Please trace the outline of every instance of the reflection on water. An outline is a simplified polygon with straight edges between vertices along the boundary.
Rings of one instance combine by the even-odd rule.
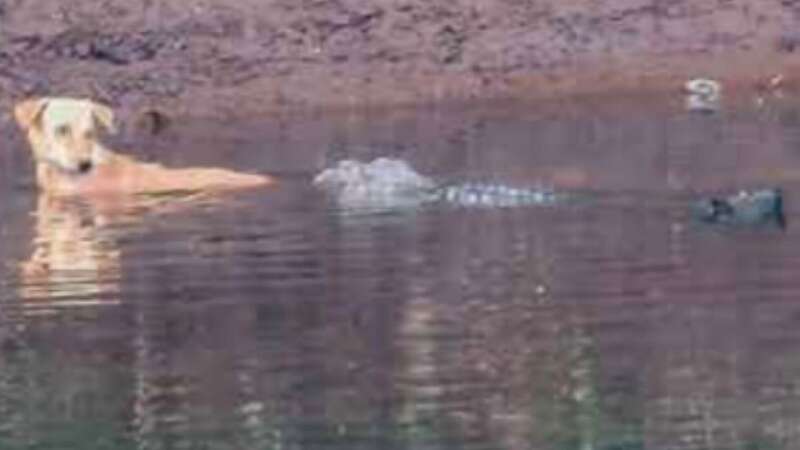
[[[649,105],[602,109],[590,104],[553,112],[515,107],[405,112],[376,116],[314,117],[220,130],[208,124],[191,124],[149,147],[166,161],[269,168],[288,180],[274,191],[245,194],[204,205],[108,210],[108,205],[41,198],[25,182],[30,172],[18,140],[0,149],[0,213],[3,217],[0,236],[0,448],[119,449],[393,449],[794,449],[800,442],[800,370],[796,273],[800,256],[792,200],[800,194],[800,112],[791,106],[700,117]],[[409,212],[342,215],[309,182],[333,158],[402,157],[437,179],[499,181],[522,186],[553,185],[587,200],[558,206],[491,209],[425,208]],[[721,193],[778,183],[786,190],[788,229],[709,229],[691,220],[688,205],[700,192]]]
[[[70,307],[82,305],[107,304],[119,303],[119,250],[103,225],[102,217],[91,210],[91,205],[81,205],[66,199],[39,194],[35,214],[33,249],[31,256],[20,265],[20,288],[19,295],[30,307],[26,311],[53,313],[55,307]],[[35,307],[40,299],[42,308]]]

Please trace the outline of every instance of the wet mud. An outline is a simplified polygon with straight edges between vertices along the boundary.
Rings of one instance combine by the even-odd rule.
[[[92,96],[125,110],[136,111],[156,105],[178,115],[241,116],[311,108],[379,106],[460,100],[517,98],[532,99],[580,93],[677,89],[688,76],[709,76],[746,89],[763,87],[778,74],[783,85],[790,88],[800,71],[800,2],[791,0],[660,0],[572,1],[466,0],[431,2],[420,0],[291,0],[255,1],[188,0],[183,2],[108,0],[0,0],[0,102],[3,107],[22,97],[39,94]]]

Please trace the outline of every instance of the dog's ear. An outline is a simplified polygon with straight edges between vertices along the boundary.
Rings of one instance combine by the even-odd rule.
[[[34,126],[38,126],[43,113],[48,103],[48,99],[44,98],[39,98],[37,99],[33,99],[25,100],[17,104],[14,109],[14,115],[17,122],[23,130],[27,130]]]
[[[116,132],[116,127],[114,121],[114,115],[113,111],[110,107],[96,103],[92,103],[92,112],[97,121],[105,127],[112,134]]]

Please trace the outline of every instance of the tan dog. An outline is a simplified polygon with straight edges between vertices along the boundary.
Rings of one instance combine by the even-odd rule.
[[[200,192],[250,188],[273,184],[275,180],[268,176],[241,173],[217,168],[197,168],[171,169],[158,164],[141,162],[133,158],[115,153],[103,146],[98,139],[101,126],[114,132],[113,113],[110,108],[85,99],[57,98],[40,98],[21,102],[15,108],[14,114],[19,125],[27,134],[36,165],[37,184],[41,190],[51,194],[153,194],[175,192]]]

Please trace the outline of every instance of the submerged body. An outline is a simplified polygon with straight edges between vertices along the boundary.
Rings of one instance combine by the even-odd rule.
[[[439,183],[418,173],[406,161],[387,158],[379,158],[366,164],[352,160],[343,160],[319,173],[314,180],[314,184],[332,197],[342,209],[351,211],[358,210],[391,210],[415,208],[423,205],[436,203],[464,207],[512,207],[534,205],[550,205],[567,197],[546,188],[520,188],[494,183]],[[690,208],[693,219],[701,223],[737,226],[751,226],[774,225],[784,227],[786,223],[783,208],[783,192],[779,189],[763,189],[751,191],[743,191],[727,197],[706,197],[691,203]]]
[[[55,169],[47,168],[40,169],[37,179],[44,179],[45,183],[39,183],[52,193],[65,194],[101,195],[106,194],[155,194],[181,192],[219,191],[260,187],[270,185],[272,181],[260,175],[243,174],[224,169],[208,168],[191,168],[179,169],[169,168],[153,163],[144,163],[119,154],[109,154],[103,162],[95,165],[91,173],[85,174],[64,174]]]
[[[439,183],[418,173],[406,161],[389,158],[379,158],[371,162],[364,163],[352,160],[342,160],[334,166],[324,170],[314,178],[314,184],[333,197],[339,205],[345,209],[388,209],[411,208],[430,203],[440,203],[470,207],[502,207],[551,204],[556,200],[556,195],[550,190],[542,188],[517,188],[501,184],[485,183]]]

